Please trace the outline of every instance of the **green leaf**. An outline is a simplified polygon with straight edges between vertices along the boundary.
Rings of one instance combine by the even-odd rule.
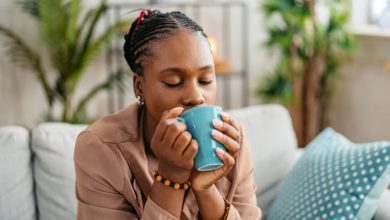
[[[284,73],[279,70],[273,74],[267,76],[264,80],[265,81],[261,81],[259,86],[256,92],[257,94],[258,95],[264,97],[267,101],[274,100],[279,101],[283,103],[283,104],[287,104],[291,100],[292,92],[292,84],[289,79]]]
[[[51,60],[54,67],[59,70],[60,73],[65,73],[62,71],[68,67],[64,61],[68,55],[68,51],[66,39],[67,22],[66,15],[66,8],[62,0],[39,0],[39,12],[41,16],[40,28],[41,37],[43,40],[43,42],[47,44],[49,51]]]
[[[74,86],[76,86],[79,80],[82,75],[82,73],[91,61],[112,38],[114,35],[115,31],[119,30],[119,29],[126,23],[122,21],[118,21],[113,25],[108,28],[94,40],[90,41],[89,45],[86,50],[83,54],[83,56],[79,58],[79,59],[75,66],[74,71],[70,77],[71,83]]]
[[[76,60],[77,60],[82,63],[82,59],[87,51],[96,25],[99,19],[103,14],[106,11],[107,7],[103,0],[98,7],[96,11],[95,9],[93,13],[92,11],[92,20],[89,21],[91,22],[84,24],[87,26],[82,28],[87,30],[85,35],[79,43],[80,49],[79,49],[77,54],[76,55]],[[76,66],[80,66],[79,62]],[[89,13],[90,12],[86,13],[89,14]]]
[[[70,45],[75,47],[76,40],[78,36],[77,37],[78,27],[78,23],[82,8],[80,0],[72,0],[68,3],[70,4],[69,9],[69,10],[67,13],[68,21],[67,28],[66,32],[67,40],[70,44]]]
[[[90,9],[86,14],[82,20],[82,22],[78,25],[76,33],[76,39],[82,38],[81,37],[81,35],[86,31],[88,23],[92,22],[93,17],[96,11],[96,9]]]
[[[23,1],[18,1],[17,4],[19,4],[25,12],[38,19],[38,20],[40,19],[39,8],[38,1],[40,0],[25,0]]]
[[[17,35],[11,30],[4,27],[0,26],[0,35],[4,37],[7,43],[6,46],[6,52],[10,57],[12,61],[24,68],[32,70],[38,80],[41,84],[44,90],[48,103],[50,106],[53,104],[54,100],[52,89],[50,87],[44,71],[42,67],[41,62],[40,56],[36,53]]]
[[[130,81],[130,79],[122,79],[125,75],[122,70],[118,70],[115,74],[111,74],[107,80],[97,85],[90,90],[87,94],[83,96],[77,105],[77,107],[73,115],[74,118],[77,118],[77,120],[84,120],[85,113],[85,109],[90,100],[94,97],[101,91],[109,89],[112,89],[115,85],[118,87],[123,89],[125,87],[124,82],[126,81]]]
[[[274,73],[265,79],[258,87],[257,94],[266,98],[286,102],[292,94],[292,82],[301,81],[304,69],[308,68],[313,57],[321,55],[326,57],[325,70],[324,78],[321,85],[327,87],[322,90],[327,91],[326,94],[330,94],[332,81],[329,77],[335,78],[340,64],[345,58],[349,56],[356,46],[354,37],[347,27],[349,16],[349,0],[327,0],[321,3],[327,5],[330,9],[330,19],[326,27],[319,23],[315,17],[315,11],[310,11],[315,1],[297,0],[264,0],[261,9],[265,17],[264,22],[269,37],[266,43],[267,47],[280,51],[279,62]]]

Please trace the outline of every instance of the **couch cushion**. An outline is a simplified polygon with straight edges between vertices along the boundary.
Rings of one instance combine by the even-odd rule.
[[[310,143],[302,156],[288,175],[283,181],[279,192],[269,214],[269,220],[318,219],[371,219],[373,216],[378,205],[381,194],[383,193],[390,181],[390,142],[379,142],[363,144],[354,144],[330,128],[328,128],[321,133]]]
[[[385,190],[381,197],[379,206],[378,207],[376,214],[375,212],[374,220],[389,220],[390,218],[390,190],[388,189],[389,190]]]
[[[73,125],[61,123],[44,123],[33,129],[32,138],[32,148],[35,155],[34,166],[37,200],[39,216],[40,220],[53,220],[51,219],[61,220],[76,219],[77,205],[77,201],[75,195],[75,174],[73,158],[75,141],[78,134],[87,127],[84,125]]]
[[[36,218],[36,209],[33,188],[33,180],[31,154],[29,147],[29,134],[27,130],[22,127],[12,126],[7,127],[0,127],[0,219],[13,220],[17,220],[21,219],[26,220],[32,220]]]
[[[258,206],[262,208],[263,216],[266,216],[270,207],[272,201],[276,195],[279,184],[281,180],[287,173],[294,162],[299,157],[300,153],[297,149],[297,142],[288,111],[282,105],[270,104],[268,105],[259,105],[228,111],[232,116],[240,122],[249,141],[252,146],[253,160],[255,167],[254,176],[257,186],[257,196]]]

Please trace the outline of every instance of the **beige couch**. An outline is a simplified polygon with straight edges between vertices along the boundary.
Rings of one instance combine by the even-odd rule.
[[[77,202],[75,196],[75,175],[73,161],[73,153],[75,140],[79,132],[84,129],[86,125],[74,125],[59,123],[44,123],[37,126],[30,132],[22,127],[16,126],[0,127],[0,220],[30,220],[34,219],[49,220],[69,220],[76,219]],[[261,105],[230,111],[232,115],[240,121],[253,147],[253,158],[255,165],[255,176],[257,187],[258,204],[262,209],[265,217],[268,213],[271,203],[277,192],[279,183],[302,153],[297,146],[289,115],[284,107],[277,105]],[[390,193],[388,189],[383,195],[382,200],[376,213],[375,219],[390,219]]]

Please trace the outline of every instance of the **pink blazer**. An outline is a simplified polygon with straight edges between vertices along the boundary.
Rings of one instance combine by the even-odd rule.
[[[158,168],[158,161],[152,157],[145,151],[142,130],[140,125],[141,111],[138,104],[133,104],[118,112],[100,119],[91,125],[78,136],[76,144],[74,157],[76,173],[76,194],[78,201],[78,220],[98,220],[102,219],[115,220],[146,219],[150,220],[167,219],[177,219],[148,198],[154,179],[150,173]],[[250,147],[243,136],[243,141],[240,152],[237,157],[235,166],[227,176],[219,180],[216,185],[220,192],[232,205],[229,212],[228,219],[259,219],[262,211],[256,206],[255,184],[253,177],[253,167],[251,156]],[[182,210],[181,219],[199,219],[198,208],[194,195],[190,189],[186,195]]]

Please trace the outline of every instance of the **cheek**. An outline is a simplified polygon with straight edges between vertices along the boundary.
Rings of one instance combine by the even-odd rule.
[[[209,90],[206,96],[205,95],[206,103],[209,105],[214,105],[217,99],[217,90],[216,88],[214,89],[210,91]]]
[[[206,89],[204,93],[204,97],[206,101],[207,104],[209,105],[213,105],[215,104],[218,93],[216,84],[214,84],[209,87],[211,88]]]
[[[159,120],[163,112],[167,110],[171,109],[177,106],[179,102],[180,98],[178,92],[173,92],[166,89],[161,85],[157,83],[151,88],[146,89],[144,92],[146,105],[147,105],[148,110],[152,115],[155,119]]]
[[[178,97],[179,97],[180,93],[176,91],[168,89],[163,85],[160,83],[156,83],[149,89],[148,90],[146,94],[145,92],[145,96],[153,103],[150,104],[156,104],[164,106],[170,106],[168,105],[174,102],[177,101]]]

